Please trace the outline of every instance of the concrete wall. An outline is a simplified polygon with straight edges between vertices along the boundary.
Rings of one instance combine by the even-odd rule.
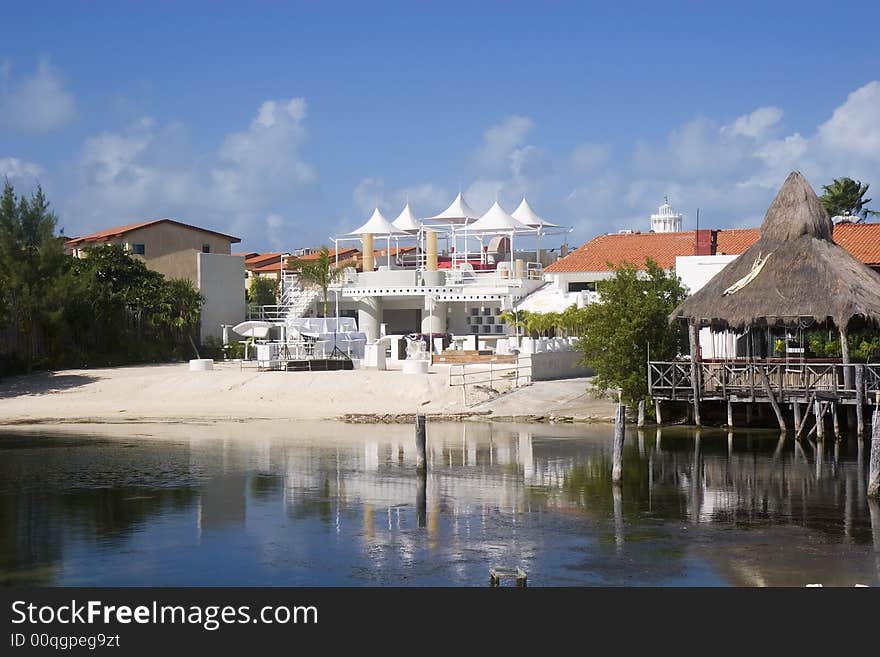
[[[704,255],[702,256],[677,256],[675,262],[676,273],[692,295],[706,284],[729,263],[736,259],[738,255]]]
[[[531,354],[532,381],[564,379],[592,376],[596,373],[591,369],[577,365],[581,353],[574,351],[561,351],[557,352],[546,352]]]
[[[201,340],[203,341],[210,335],[222,339],[221,324],[236,324],[244,320],[246,315],[245,298],[241,283],[244,276],[244,258],[240,256],[198,253],[192,256],[197,264],[197,278],[199,291],[205,299],[201,315]]]

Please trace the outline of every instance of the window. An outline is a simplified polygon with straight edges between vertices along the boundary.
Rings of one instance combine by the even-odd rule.
[[[568,282],[568,292],[591,291],[596,291],[596,281],[590,282]]]
[[[211,253],[211,248],[209,244],[206,243],[202,245],[202,253],[208,254]]]
[[[132,254],[139,255],[145,255],[145,245],[142,243],[136,243],[131,245],[131,250]]]

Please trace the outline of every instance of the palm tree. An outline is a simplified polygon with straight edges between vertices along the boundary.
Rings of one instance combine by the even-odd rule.
[[[341,278],[345,268],[352,265],[353,261],[347,261],[335,264],[332,256],[327,246],[322,246],[317,253],[317,257],[308,259],[298,258],[288,260],[286,268],[290,271],[295,272],[303,283],[308,283],[320,288],[322,295],[322,308],[323,316],[327,317],[328,297],[328,290],[330,286]]]
[[[871,210],[865,207],[872,200],[864,197],[870,185],[847,177],[834,179],[832,184],[823,186],[824,193],[819,197],[830,217],[841,216],[847,216],[852,217],[851,221],[857,223],[865,219],[870,215],[880,215],[880,212]]]

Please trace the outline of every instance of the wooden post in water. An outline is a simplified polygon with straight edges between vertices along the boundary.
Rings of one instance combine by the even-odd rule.
[[[832,410],[833,430],[836,441],[840,439],[840,427],[838,413],[838,402],[832,402]]]
[[[869,474],[867,492],[867,497],[876,498],[880,497],[880,392],[878,392],[875,401],[875,408],[872,418],[872,433],[871,448],[869,462]]]
[[[415,419],[416,421],[416,467],[417,471],[426,471],[427,464],[426,457],[426,416],[423,414],[417,414]]]
[[[619,403],[616,411],[613,444],[613,455],[612,482],[619,482],[622,478],[622,455],[625,438],[625,406],[621,403]]]
[[[748,401],[745,405],[746,422],[746,426],[751,426],[752,422],[752,403]]]
[[[643,400],[639,400],[638,407],[638,415],[637,428],[643,428],[645,424],[645,401]]]
[[[860,440],[864,435],[864,387],[864,365],[859,364],[855,366],[855,383],[856,393],[855,397],[856,403],[856,424],[857,436]]]
[[[697,357],[698,335],[696,325],[689,321],[688,326],[691,366],[691,375],[693,395],[693,402],[694,424],[701,427],[700,408],[700,385],[699,376],[700,372]]]
[[[766,393],[769,398],[772,407],[776,415],[780,429],[783,433],[787,431],[786,423],[783,415],[775,396],[766,372],[766,367],[762,366],[760,372],[763,385]]]
[[[733,422],[733,406],[731,401],[727,399],[727,426],[728,430],[732,429],[734,425]]]
[[[427,472],[425,467],[417,472],[416,514],[417,516],[417,525],[420,529],[426,527],[427,516],[426,503],[426,482]]]
[[[820,401],[817,399],[814,403],[814,412],[816,433],[819,440],[824,440],[824,410]]]
[[[656,423],[658,426],[662,425],[661,406],[660,400],[656,398],[655,403],[655,415]]]
[[[800,429],[802,421],[801,416],[801,412],[800,403],[795,400],[792,404],[795,431],[798,431]]]

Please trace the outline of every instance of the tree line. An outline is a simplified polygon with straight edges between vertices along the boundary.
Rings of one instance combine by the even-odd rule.
[[[85,257],[73,258],[64,253],[65,237],[57,231],[57,217],[40,187],[29,197],[19,196],[7,180],[0,198],[0,375],[42,369],[118,365],[132,363],[157,362],[194,357],[202,298],[188,279],[170,279],[148,269],[143,262],[128,255],[121,245],[103,245],[86,249]]]

